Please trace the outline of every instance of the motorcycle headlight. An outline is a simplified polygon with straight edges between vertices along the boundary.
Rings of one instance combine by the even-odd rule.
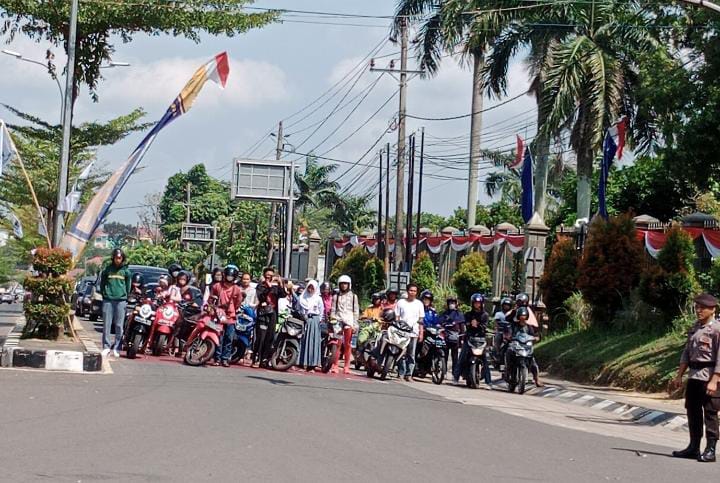
[[[139,313],[142,318],[148,319],[151,315],[153,311],[152,310],[151,306],[148,304],[144,304],[140,309]]]
[[[300,333],[300,329],[298,329],[294,327],[288,326],[287,328],[287,332],[289,336],[293,337],[297,337]]]
[[[484,347],[480,347],[482,348],[472,348],[471,351],[474,356],[482,356],[484,349]]]

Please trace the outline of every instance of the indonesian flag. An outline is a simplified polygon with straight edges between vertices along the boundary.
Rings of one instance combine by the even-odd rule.
[[[518,135],[516,135],[516,154],[514,162],[508,168],[515,168],[520,165],[523,161],[524,154],[525,150],[525,141]]]
[[[628,120],[626,116],[622,116],[619,120],[608,129],[608,134],[612,137],[614,142],[617,147],[616,155],[617,159],[621,159],[623,154],[623,150],[625,145]]]
[[[197,70],[193,76],[180,93],[176,101],[176,106],[182,113],[186,113],[192,106],[197,96],[207,81],[210,80],[218,84],[224,89],[229,73],[229,64],[228,57],[226,52],[222,52]]]

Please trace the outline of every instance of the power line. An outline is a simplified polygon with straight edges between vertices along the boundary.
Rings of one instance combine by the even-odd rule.
[[[530,91],[525,91],[525,92],[504,101],[500,103],[478,111],[462,115],[455,116],[434,118],[428,117],[418,116],[407,114],[406,117],[419,120],[432,121],[445,121],[461,119],[470,117],[476,114],[487,112],[498,108],[516,100],[530,93]]]

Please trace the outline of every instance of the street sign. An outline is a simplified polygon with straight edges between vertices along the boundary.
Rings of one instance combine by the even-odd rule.
[[[251,160],[235,159],[233,163],[233,171],[231,181],[231,198],[266,201],[289,201],[291,194],[291,172],[292,168],[291,163],[280,161]]]
[[[212,242],[215,238],[214,234],[216,229],[213,225],[201,224],[183,223],[181,237],[181,241],[186,242]]]
[[[410,282],[410,272],[390,272],[389,275],[388,285],[388,289],[395,290],[399,292],[404,291]]]

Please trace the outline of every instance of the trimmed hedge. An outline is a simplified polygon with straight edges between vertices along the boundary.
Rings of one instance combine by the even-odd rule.
[[[33,266],[38,273],[36,277],[28,277],[24,283],[24,288],[32,294],[31,301],[24,305],[24,312],[27,323],[22,337],[35,337],[47,339],[56,339],[69,321],[70,307],[68,303],[72,288],[72,279],[65,276],[72,264],[72,256],[67,250],[40,248],[34,253]]]

